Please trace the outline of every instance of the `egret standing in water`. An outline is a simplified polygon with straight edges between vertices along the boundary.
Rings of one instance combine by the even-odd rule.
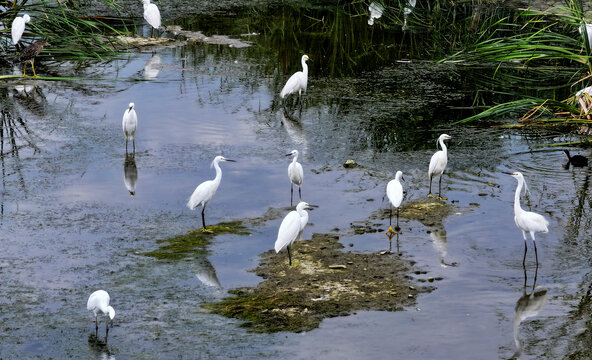
[[[112,321],[115,315],[115,310],[109,305],[110,301],[110,296],[106,291],[102,290],[97,290],[91,294],[87,302],[87,310],[93,312],[95,317],[96,332],[94,336],[98,336],[98,321],[97,319],[99,312],[103,315],[109,315],[109,320],[106,324],[106,335],[105,340],[107,340],[109,328],[109,326],[112,326]]]
[[[154,29],[159,29],[161,25],[161,18],[159,10],[157,5],[150,3],[150,0],[142,0],[144,11],[143,16],[147,23],[152,27],[151,32],[151,36],[152,38]]]
[[[21,17],[15,17],[15,18],[12,23],[11,28],[12,41],[15,46],[16,46],[19,41],[20,40],[25,29],[26,23],[30,22],[30,16],[27,14],[25,14]]]
[[[403,189],[402,185],[400,181],[403,179],[401,171],[397,171],[394,179],[387,184],[386,193],[390,203],[389,229],[387,230],[387,234],[391,233],[396,234],[400,230],[399,225],[399,208],[402,202],[403,196]],[[395,230],[392,229],[392,208],[395,207],[397,211],[397,220]]]
[[[126,155],[128,151],[128,140],[132,139],[133,145],[133,153],[135,153],[135,132],[137,128],[137,116],[135,110],[135,106],[133,102],[130,102],[127,109],[125,111],[122,120],[122,125],[124,134],[126,141]]]
[[[538,257],[535,236],[535,232],[547,233],[549,223],[542,215],[532,212],[523,210],[520,205],[520,193],[524,185],[526,192],[528,189],[523,176],[521,172],[515,172],[510,175],[517,179],[518,183],[515,194],[514,205],[515,222],[518,228],[522,230],[525,248],[524,250],[523,265],[524,267],[527,252],[526,233],[529,232],[534,245],[536,262],[538,267]]]
[[[291,94],[298,92],[300,105],[302,105],[301,100],[302,91],[306,92],[307,87],[308,73],[308,67],[306,61],[311,59],[306,55],[302,55],[301,62],[303,70],[295,73],[290,77],[283,88],[280,93],[280,98],[284,99]]]
[[[447,148],[445,144],[444,145],[444,140],[451,139],[451,135],[443,134],[437,140],[442,150],[437,151],[432,157],[430,161],[428,174],[430,183],[430,187],[428,197],[433,197],[432,190],[432,181],[435,176],[440,176],[439,181],[439,186],[438,199],[446,199],[441,196],[441,185],[443,173],[446,167],[447,163]]]
[[[299,199],[301,202],[301,187],[303,180],[303,169],[301,164],[297,161],[299,153],[297,150],[292,150],[290,154],[286,154],[286,156],[293,156],[292,162],[290,164],[288,168],[288,173],[291,183],[291,207],[293,204],[293,185],[298,185]]]
[[[191,210],[193,210],[200,205],[202,206],[202,213],[201,211],[203,229],[206,230],[205,217],[204,213],[206,205],[212,198],[216,192],[220,184],[222,175],[222,171],[219,165],[220,161],[234,162],[236,160],[231,160],[221,156],[216,156],[212,162],[210,167],[214,167],[216,171],[215,179],[206,181],[197,186],[187,203],[187,207]]]
[[[290,246],[292,244],[296,241],[300,240],[304,229],[308,221],[308,212],[304,209],[311,208],[309,204],[301,201],[296,207],[296,210],[289,212],[282,221],[278,232],[278,236],[275,243],[274,248],[277,254],[286,247],[289,255],[289,265],[292,265],[291,261]]]

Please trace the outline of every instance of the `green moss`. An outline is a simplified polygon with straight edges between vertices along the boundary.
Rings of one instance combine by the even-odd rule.
[[[158,259],[179,260],[194,255],[207,253],[207,247],[215,236],[223,234],[231,234],[246,235],[250,234],[241,221],[235,221],[231,222],[224,222],[209,226],[205,229],[192,230],[184,234],[176,236],[171,238],[158,240],[156,242],[162,245],[157,249],[143,254],[146,256],[154,257]]]

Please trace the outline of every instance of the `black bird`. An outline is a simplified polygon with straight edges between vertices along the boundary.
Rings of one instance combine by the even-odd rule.
[[[12,64],[23,63],[23,77],[27,77],[26,72],[26,63],[30,63],[33,70],[34,76],[32,77],[38,77],[35,72],[34,65],[34,60],[37,55],[41,52],[44,46],[49,46],[50,44],[43,40],[39,40],[28,46],[16,57],[12,60]]]
[[[588,164],[588,159],[582,155],[578,155],[570,156],[570,154],[569,150],[563,150],[563,152],[567,155],[568,159],[568,167],[570,163],[572,165],[575,167],[580,167],[587,166]]]

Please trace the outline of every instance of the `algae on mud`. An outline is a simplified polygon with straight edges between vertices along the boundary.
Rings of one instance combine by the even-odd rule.
[[[343,251],[337,235],[331,234],[313,234],[312,239],[295,243],[292,247],[294,257],[300,264],[288,267],[286,253],[277,254],[272,250],[263,253],[260,264],[253,272],[266,279],[254,288],[240,288],[229,291],[235,296],[228,297],[219,302],[202,306],[214,313],[233,318],[244,320],[243,326],[254,332],[307,331],[317,328],[324,318],[348,315],[360,310],[398,311],[415,304],[415,296],[419,293],[431,291],[434,287],[421,287],[412,285],[408,274],[412,272],[413,262],[385,252],[373,253],[360,253]]]
[[[210,225],[205,229],[190,230],[186,234],[178,235],[171,238],[158,240],[157,243],[162,244],[158,249],[144,253],[144,255],[161,259],[179,260],[197,254],[204,254],[208,252],[207,247],[210,243],[212,238],[218,235],[225,234],[233,234],[246,235],[250,234],[246,227],[239,221],[234,221],[230,222],[222,222],[215,225]]]

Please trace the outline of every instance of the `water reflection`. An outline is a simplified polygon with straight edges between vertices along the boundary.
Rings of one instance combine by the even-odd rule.
[[[402,255],[400,251],[399,242],[399,238],[400,232],[386,232],[386,234],[389,240],[389,248],[388,252],[391,253],[392,253],[392,241],[393,237],[396,237],[396,252],[398,255]]]
[[[136,164],[135,159],[135,153],[126,153],[124,164],[124,183],[131,196],[135,196],[135,190],[138,178],[138,173]]]
[[[90,334],[88,340],[88,344],[92,352],[97,355],[94,358],[102,360],[114,360],[116,359],[109,349],[107,343],[99,339],[95,334]]]
[[[309,144],[301,122],[300,120],[300,116],[296,117],[296,116],[289,114],[285,109],[282,112],[282,124],[288,135],[294,144],[300,147],[303,158],[308,154]]]
[[[217,288],[221,288],[221,285],[217,276],[216,271],[214,267],[210,261],[204,256],[194,259],[196,260],[192,263],[196,276],[204,285]]]
[[[447,255],[447,234],[445,229],[442,224],[439,224],[434,227],[430,229],[430,236],[433,245],[440,255],[440,264],[442,267],[457,266],[457,262],[446,263],[445,259]]]
[[[144,74],[143,72],[144,79],[153,79],[157,78],[161,68],[161,59],[159,55],[157,54],[153,54],[153,56],[145,63],[144,68]]]
[[[522,296],[516,301],[515,312],[513,323],[513,336],[516,349],[511,359],[518,359],[522,354],[523,349],[519,337],[520,324],[528,318],[536,316],[544,307],[546,300],[547,290],[545,289],[535,291],[536,281],[537,279],[538,265],[535,270],[534,280],[532,287],[527,287],[527,274],[525,266],[524,269],[524,283],[522,289]],[[526,293],[528,288],[530,288],[530,293]]]

